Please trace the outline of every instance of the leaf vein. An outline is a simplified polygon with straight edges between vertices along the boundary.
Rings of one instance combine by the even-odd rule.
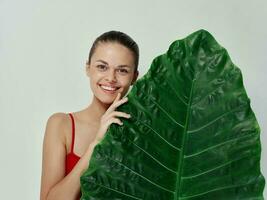
[[[150,98],[153,102],[154,103],[156,104],[159,109],[163,111],[168,118],[176,124],[182,127],[183,129],[184,127],[184,125],[183,125],[178,122],[172,117],[169,115],[167,111],[163,108],[154,100],[149,96]]]
[[[215,189],[204,192],[189,196],[183,197],[178,198],[181,200],[184,199],[191,198],[207,194],[211,192],[218,191],[226,189],[229,189],[237,187],[249,185],[247,184],[242,184],[238,185],[235,185],[223,187],[215,188]]]
[[[214,168],[208,170],[204,172],[194,175],[190,176],[182,177],[182,179],[187,179],[194,178],[201,175],[208,173],[217,169],[219,169],[232,163],[233,162],[240,160],[249,156],[251,155],[249,154],[250,155],[245,155],[241,157],[239,157],[235,159],[229,161],[225,163]]]
[[[156,159],[151,155],[140,147],[131,141],[129,140],[132,144],[133,144],[138,148],[144,152],[144,153],[150,157],[155,161],[166,169],[176,174],[178,173],[173,170],[169,168]]]
[[[155,134],[159,137],[166,143],[173,148],[178,151],[180,151],[180,148],[176,147],[170,143],[164,138],[155,130],[150,126],[146,123],[142,121],[137,119],[136,117],[135,120],[141,123],[147,127],[155,133],[157,133]],[[132,118],[134,118],[133,116]]]
[[[241,138],[249,137],[253,135],[253,136],[256,134],[247,134],[242,136],[241,136],[237,138],[234,138],[230,140],[224,141],[226,142],[220,143],[218,144],[207,148],[201,151],[190,155],[184,156],[184,158],[189,158],[200,154],[207,151],[215,148],[219,146],[221,146],[228,143],[232,142],[236,140],[243,139]]]
[[[143,199],[129,194],[122,192],[106,186],[98,183],[96,183],[92,181],[88,180],[88,182],[92,183],[101,187],[103,187],[114,192],[119,193],[134,199],[143,200]]]
[[[206,127],[210,126],[211,125],[220,119],[224,117],[224,116],[234,112],[238,110],[242,107],[244,107],[248,105],[246,104],[241,104],[241,105],[237,107],[237,108],[224,113],[219,116],[210,122],[200,127],[193,130],[188,130],[188,134],[197,132],[198,131],[205,128]]]
[[[142,178],[146,180],[156,186],[168,192],[173,193],[175,192],[172,191],[167,189],[162,186],[161,186],[147,178],[138,173],[127,166],[121,162],[120,162],[116,160],[114,160],[108,157],[105,158],[109,158],[107,159],[111,160],[121,165],[126,168],[130,171]]]

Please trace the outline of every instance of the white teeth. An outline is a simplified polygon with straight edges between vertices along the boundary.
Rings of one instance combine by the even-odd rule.
[[[112,87],[101,85],[102,88],[108,90],[113,91],[117,89]]]

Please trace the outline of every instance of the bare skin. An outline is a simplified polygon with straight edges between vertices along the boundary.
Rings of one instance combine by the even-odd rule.
[[[84,110],[73,112],[75,123],[75,138],[74,153],[81,157],[71,172],[65,177],[65,160],[66,156],[70,151],[72,137],[71,132],[71,120],[67,113],[56,113],[50,116],[47,122],[44,138],[43,147],[43,152],[42,171],[40,197],[41,200],[77,200],[80,190],[80,177],[87,168],[94,148],[104,136],[107,130],[112,123],[116,123],[123,126],[119,117],[130,118],[129,113],[117,112],[116,108],[127,102],[127,98],[123,98],[129,88],[136,80],[138,76],[138,71],[134,72],[134,58],[131,51],[125,47],[117,43],[106,42],[108,43],[99,43],[91,59],[91,62],[86,64],[86,73],[89,78],[91,89],[94,95],[91,103]],[[113,92],[105,90],[100,85],[111,86],[119,89]],[[119,67],[119,65],[127,65],[128,67]]]

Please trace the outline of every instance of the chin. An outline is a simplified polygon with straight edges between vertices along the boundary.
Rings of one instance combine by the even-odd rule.
[[[96,98],[101,102],[104,104],[112,104],[115,99],[116,98],[118,93],[113,94],[115,95],[100,94],[96,95]]]
[[[112,98],[102,97],[98,97],[99,101],[103,103],[104,104],[112,104],[115,98],[116,97]]]

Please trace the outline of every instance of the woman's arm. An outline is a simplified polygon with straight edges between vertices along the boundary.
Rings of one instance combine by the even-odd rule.
[[[65,138],[63,130],[63,124],[66,114],[62,113],[57,113],[50,116],[47,122],[44,138],[43,145],[42,172],[41,181],[40,200],[77,200],[80,190],[80,177],[84,171],[88,168],[88,164],[92,154],[94,148],[97,142],[91,143],[86,152],[80,159],[70,173],[65,177],[65,159],[66,155],[65,142]]]
[[[97,143],[102,140],[109,127],[112,123],[116,123],[122,125],[121,121],[118,117],[130,118],[130,115],[126,113],[117,111],[115,109],[124,103],[128,101],[127,97],[120,99],[122,93],[119,93],[114,101],[102,116],[100,120],[100,125],[99,129],[96,134],[94,141],[90,144],[87,150],[77,163],[70,173],[65,177],[65,159],[66,155],[65,144],[65,139],[62,125],[64,121],[65,115],[64,113],[57,113],[51,116],[48,120],[45,133],[43,147],[43,164],[42,169],[41,192],[40,191],[41,200],[73,200],[77,199],[79,194],[80,188],[80,177],[83,173],[88,167],[91,156],[94,149]]]

